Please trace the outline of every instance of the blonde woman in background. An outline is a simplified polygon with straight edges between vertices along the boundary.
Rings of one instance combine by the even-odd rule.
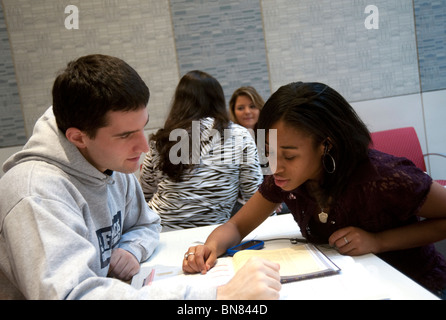
[[[255,140],[256,140],[256,135],[257,123],[261,109],[262,109],[265,102],[253,86],[244,86],[235,90],[229,102],[229,108],[231,121],[248,129]],[[246,201],[240,194],[236,202],[232,211],[231,216],[238,212]]]
[[[256,89],[250,86],[242,87],[236,90],[233,94],[230,100],[229,105],[231,120],[235,123],[240,125],[248,129],[256,130],[257,126],[257,122],[261,111],[265,102]]]

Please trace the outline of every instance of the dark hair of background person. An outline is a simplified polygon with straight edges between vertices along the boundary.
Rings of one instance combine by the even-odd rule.
[[[170,150],[178,141],[170,141],[169,137],[172,130],[179,129],[185,129],[189,134],[190,152],[192,152],[191,130],[193,121],[198,121],[203,118],[210,117],[214,118],[214,129],[218,130],[222,137],[224,131],[229,125],[229,116],[226,107],[225,99],[223,90],[219,82],[212,76],[202,71],[196,70],[189,72],[182,77],[179,82],[176,89],[168,116],[163,128],[151,135],[150,140],[156,141],[156,148],[160,156],[160,169],[173,180],[178,182],[182,180],[182,175],[183,171],[192,169],[194,165],[190,163],[186,163],[172,164],[169,158]]]

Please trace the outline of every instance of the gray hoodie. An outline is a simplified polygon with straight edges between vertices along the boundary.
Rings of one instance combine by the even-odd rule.
[[[183,285],[173,288],[162,288],[148,287],[138,290],[119,280],[107,277],[112,249],[121,248],[131,252],[140,262],[148,259],[154,251],[159,241],[160,217],[148,208],[139,184],[134,175],[115,172],[109,175],[100,172],[85,159],[74,145],[69,142],[57,127],[51,107],[37,122],[32,136],[24,148],[6,161],[3,167],[5,174],[0,180],[0,293],[15,298],[19,294],[28,299],[150,299],[215,298],[216,288],[195,290]]]

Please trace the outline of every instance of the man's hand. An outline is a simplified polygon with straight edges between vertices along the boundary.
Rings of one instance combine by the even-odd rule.
[[[113,250],[110,261],[109,276],[110,276],[126,281],[130,280],[135,274],[139,272],[140,266],[139,262],[134,255],[124,249],[118,248]]]
[[[217,299],[222,300],[274,300],[279,298],[281,286],[279,273],[280,265],[264,259],[256,258],[251,258],[235,275],[227,284],[222,286],[217,289]]]

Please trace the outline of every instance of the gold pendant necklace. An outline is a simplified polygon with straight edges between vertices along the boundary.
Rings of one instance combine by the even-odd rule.
[[[321,213],[318,214],[319,220],[320,222],[325,224],[326,222],[327,224],[328,218],[328,213],[324,212],[324,209],[321,208]]]
[[[307,184],[306,186],[309,194],[313,197],[315,201],[318,205],[320,207],[321,211],[318,215],[319,221],[324,224],[328,223],[328,218],[329,214],[324,210],[323,205],[324,204],[329,205],[331,199],[329,196],[328,198],[323,204],[322,200],[326,198],[323,195],[323,190],[319,187],[316,185],[312,184]]]

